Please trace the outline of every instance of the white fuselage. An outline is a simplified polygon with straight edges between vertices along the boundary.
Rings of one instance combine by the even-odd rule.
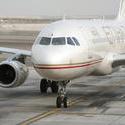
[[[59,21],[48,25],[41,31],[32,48],[32,60],[34,67],[36,70],[41,76],[50,80],[61,81],[74,79],[83,76],[95,74],[102,75],[110,74],[117,69],[112,68],[111,64],[112,60],[111,60],[113,55],[121,54],[125,53],[125,23],[120,21],[112,21],[92,20],[66,20],[62,21]],[[55,38],[62,38],[62,37],[66,39],[65,44],[66,45],[53,45],[51,41]],[[80,46],[67,44],[67,43],[69,36],[70,38],[74,37],[77,39],[80,44]],[[41,45],[39,39],[40,39],[43,37],[51,38],[50,44],[48,45]]]

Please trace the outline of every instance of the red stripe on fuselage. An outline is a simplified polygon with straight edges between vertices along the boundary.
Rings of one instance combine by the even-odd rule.
[[[34,66],[34,68],[39,69],[64,69],[77,68],[90,66],[98,63],[102,62],[102,59],[101,61],[97,61],[95,62],[82,65],[72,66],[58,67],[42,67]]]

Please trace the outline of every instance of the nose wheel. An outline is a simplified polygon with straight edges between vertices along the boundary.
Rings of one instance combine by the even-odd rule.
[[[67,101],[66,88],[66,84],[68,83],[64,82],[60,82],[62,83],[59,83],[59,89],[57,98],[56,102],[56,106],[57,108],[61,108],[63,104],[64,108],[67,108]]]

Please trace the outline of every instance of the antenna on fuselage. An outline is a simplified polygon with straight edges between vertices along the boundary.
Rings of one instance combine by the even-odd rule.
[[[63,16],[62,20],[65,21],[66,19],[66,14],[63,14]]]
[[[105,20],[105,16],[103,14],[102,19],[102,24],[104,25]]]
[[[105,16],[103,14],[102,20],[103,18],[103,22],[105,20]]]

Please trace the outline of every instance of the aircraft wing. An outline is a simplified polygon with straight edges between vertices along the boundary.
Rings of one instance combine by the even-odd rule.
[[[26,56],[31,56],[31,51],[23,50],[18,49],[8,48],[0,47],[0,53],[7,53],[18,54]]]
[[[125,55],[116,55],[113,57],[113,61],[112,66],[115,67],[122,65],[125,65]]]

